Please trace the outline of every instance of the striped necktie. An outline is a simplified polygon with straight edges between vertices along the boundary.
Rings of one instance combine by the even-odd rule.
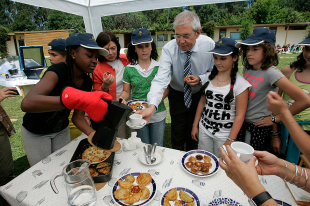
[[[192,100],[192,90],[191,86],[184,81],[184,103],[187,108],[189,108],[191,106]],[[191,57],[192,51],[190,50],[185,52],[187,56],[187,58],[184,65],[184,78],[192,74],[191,67]]]

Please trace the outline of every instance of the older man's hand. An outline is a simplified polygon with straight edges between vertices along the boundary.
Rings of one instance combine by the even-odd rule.
[[[187,76],[191,79],[189,81],[188,79],[187,85],[188,83],[191,87],[195,87],[199,84],[200,80],[200,77],[198,76],[193,75],[189,75]]]
[[[143,118],[143,119],[148,120],[153,116],[156,110],[156,109],[155,105],[149,105],[149,107],[143,110],[139,110],[134,114],[141,114]]]

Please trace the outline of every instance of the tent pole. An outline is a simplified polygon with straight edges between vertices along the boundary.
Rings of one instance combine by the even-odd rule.
[[[95,32],[94,29],[92,19],[90,8],[90,1],[92,0],[89,0],[88,5],[88,14],[91,26],[91,28],[93,36],[97,36],[98,35],[93,33]]]

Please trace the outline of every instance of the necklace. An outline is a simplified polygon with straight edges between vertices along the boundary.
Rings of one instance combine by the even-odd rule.
[[[218,74],[217,77],[217,86],[219,87],[220,86],[230,78],[231,77],[229,77],[223,81],[220,81],[218,78]],[[220,82],[220,83],[219,84],[219,82]]]

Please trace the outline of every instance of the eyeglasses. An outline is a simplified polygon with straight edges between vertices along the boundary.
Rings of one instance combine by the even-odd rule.
[[[196,32],[193,34],[191,35],[187,34],[183,35],[175,34],[175,38],[177,39],[181,39],[182,36],[184,38],[182,39],[187,39],[191,38],[194,34],[196,34]]]

